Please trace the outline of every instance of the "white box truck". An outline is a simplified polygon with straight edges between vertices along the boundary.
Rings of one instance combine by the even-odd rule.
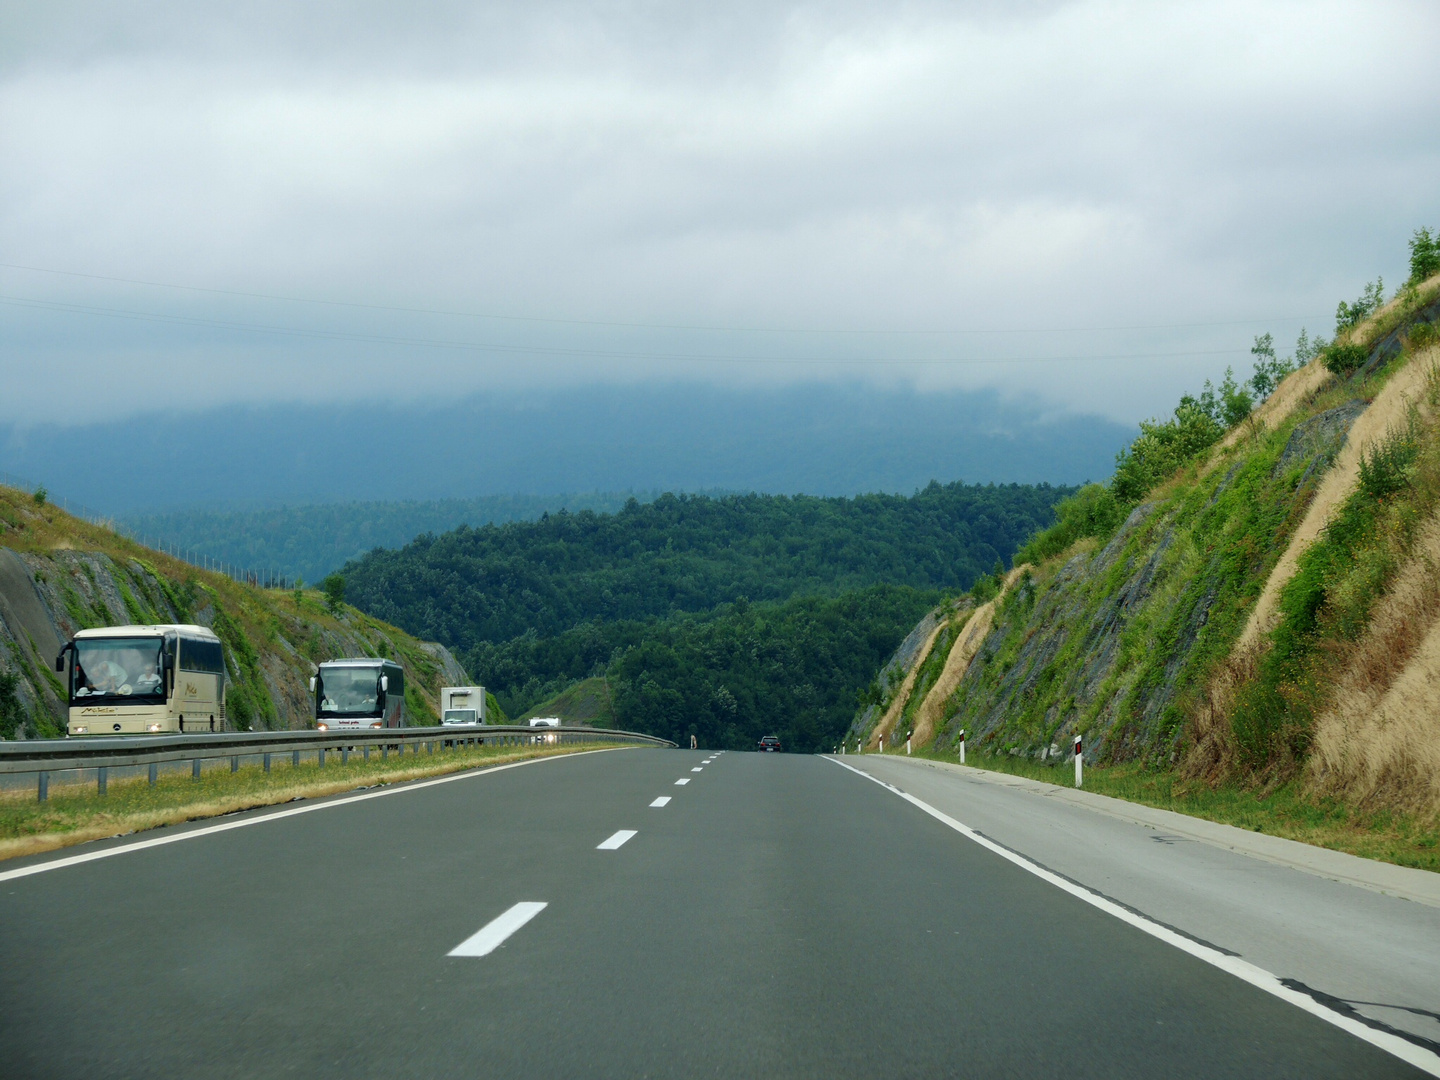
[[[468,687],[442,687],[440,694],[441,721],[443,725],[470,725],[486,723],[486,692],[484,686],[470,686]]]

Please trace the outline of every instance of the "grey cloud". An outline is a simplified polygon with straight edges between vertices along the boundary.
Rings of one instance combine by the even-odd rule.
[[[1411,228],[1440,222],[1434,107],[1440,18],[1429,4],[752,5],[557,4],[144,6],[45,5],[3,15],[0,78],[0,247],[7,262],[226,289],[517,315],[751,327],[1032,329],[1032,335],[757,335],[516,324],[241,300],[0,269],[0,296],[70,304],[66,311],[0,306],[0,359],[14,388],[0,420],[79,419],[152,407],[154,376],[197,403],[375,397],[402,378],[411,397],[495,387],[690,378],[757,384],[860,377],[932,387],[986,387],[1128,421],[1167,408],[1179,393],[1245,359],[1253,333],[1328,329],[1328,312],[1378,272],[1395,283]],[[63,403],[48,391],[57,367],[116,387],[100,404]],[[1052,327],[1228,324],[1056,335]],[[504,344],[508,349],[419,348],[414,339]],[[271,335],[212,324],[279,325],[321,336]],[[856,365],[872,358],[1019,362]],[[109,307],[129,317],[79,313],[74,307]],[[702,353],[740,362],[675,360]]]

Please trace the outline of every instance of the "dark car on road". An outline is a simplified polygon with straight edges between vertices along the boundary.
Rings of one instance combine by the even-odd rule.
[[[767,735],[760,740],[757,746],[757,750],[761,752],[780,752],[782,748],[778,737],[773,735]]]

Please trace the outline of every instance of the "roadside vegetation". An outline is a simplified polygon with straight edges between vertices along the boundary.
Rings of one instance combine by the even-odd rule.
[[[1270,334],[1254,340],[1252,374],[1242,382],[1232,372],[1182,399],[1170,416],[1146,421],[1107,482],[1087,485],[1057,505],[1054,523],[1032,535],[1016,553],[1013,583],[996,605],[993,626],[945,703],[929,753],[951,760],[963,728],[971,763],[1046,777],[1078,733],[1085,737],[1088,788],[1328,846],[1433,869],[1440,826],[1440,521],[1440,242],[1426,229],[1411,238],[1411,276],[1390,298],[1378,279],[1338,306],[1333,339],[1301,333],[1289,355],[1279,356]],[[870,740],[878,717],[861,706],[850,735]],[[991,598],[1000,581],[994,574],[973,585],[975,600]],[[922,679],[936,667],[932,656],[918,659]]]
[[[106,795],[98,795],[94,781],[52,785],[46,802],[37,802],[33,788],[0,791],[0,859],[43,852],[84,842],[262,807],[536,758],[596,750],[596,743],[574,745],[454,748],[381,760],[375,753],[367,764],[356,754],[343,766],[333,753],[322,769],[311,753],[297,768],[290,765],[288,755],[276,754],[270,774],[258,764],[246,764],[233,774],[226,768],[209,768],[196,780],[187,773],[163,772],[152,787],[145,777],[110,781]]]

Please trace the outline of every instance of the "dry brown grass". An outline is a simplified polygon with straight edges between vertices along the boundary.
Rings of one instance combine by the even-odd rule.
[[[1217,445],[1217,452],[1212,453],[1207,463],[1207,471],[1221,460],[1221,452],[1236,445],[1250,436],[1283,423],[1294,411],[1312,398],[1333,377],[1318,358],[1287,376],[1267,399],[1247,419],[1227,433]]]
[[[866,743],[867,748],[874,750],[879,748],[882,741],[889,736],[909,700],[917,677],[940,635],[950,624],[950,619],[941,619],[921,648],[917,651],[913,662],[893,700],[875,727]]]
[[[997,606],[1026,567],[1022,565],[1013,569],[1007,576],[998,595],[972,613],[951,648],[942,671],[917,710],[912,738],[915,745],[923,747],[929,744],[941,719],[944,705],[960,684],[970,664],[991,628]]]
[[[1292,536],[1289,544],[1271,573],[1235,647],[1235,656],[1260,649],[1266,636],[1275,628],[1278,618],[1277,607],[1281,591],[1295,573],[1300,557],[1320,535],[1334,512],[1355,489],[1362,455],[1394,429],[1407,423],[1412,409],[1425,399],[1435,353],[1433,349],[1410,361],[1389,380],[1370,406],[1356,419],[1336,460],[1321,482],[1304,517]]]
[[[1432,813],[1440,811],[1440,514],[1429,519],[1391,588],[1376,605],[1363,638],[1336,651],[1333,658],[1336,675],[1330,705],[1318,716],[1306,776],[1315,793],[1340,797],[1353,804]]]

